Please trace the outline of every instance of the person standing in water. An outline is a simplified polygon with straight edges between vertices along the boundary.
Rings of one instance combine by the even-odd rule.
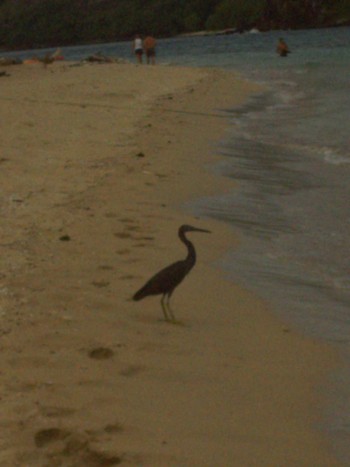
[[[143,44],[143,46],[145,51],[147,60],[147,64],[151,64],[154,65],[155,63],[155,56],[156,54],[155,49],[156,45],[156,41],[152,36],[148,36],[144,39]]]
[[[136,57],[137,63],[142,64],[143,48],[143,44],[140,35],[136,35],[133,42],[133,50]]]
[[[280,38],[278,43],[277,45],[276,52],[282,57],[286,57],[290,52],[290,51],[286,43],[283,38]]]

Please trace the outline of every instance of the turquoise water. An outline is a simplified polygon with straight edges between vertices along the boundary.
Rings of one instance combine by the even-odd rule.
[[[181,38],[161,40],[158,46],[158,64],[220,67],[238,72],[250,79],[264,84],[266,91],[252,98],[241,108],[226,109],[230,131],[220,145],[223,161],[216,170],[237,182],[238,188],[228,195],[199,200],[193,207],[197,212],[220,219],[230,224],[241,237],[240,247],[228,253],[221,265],[235,281],[256,292],[271,303],[276,312],[308,334],[331,342],[338,347],[344,356],[344,368],[334,376],[327,391],[335,394],[326,415],[325,428],[332,437],[337,452],[350,466],[350,349],[350,278],[349,257],[350,235],[350,143],[349,139],[350,79],[350,28],[320,30],[249,33],[240,35]],[[65,59],[79,60],[97,52],[132,60],[130,42],[90,46],[62,48]],[[275,52],[277,40],[283,35],[292,52],[287,58],[279,58]],[[23,58],[46,53],[42,50],[13,53]]]

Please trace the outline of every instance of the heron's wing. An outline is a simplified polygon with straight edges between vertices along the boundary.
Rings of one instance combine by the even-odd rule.
[[[160,294],[171,293],[177,285],[181,282],[188,272],[188,267],[185,261],[178,261],[168,266],[161,270],[148,280],[144,286],[134,295],[134,299],[138,300],[145,297],[149,295],[156,295]]]

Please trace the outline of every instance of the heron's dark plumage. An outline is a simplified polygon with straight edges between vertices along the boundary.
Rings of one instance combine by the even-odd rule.
[[[164,300],[167,296],[168,302],[168,310],[172,318],[174,318],[169,306],[169,300],[174,290],[182,281],[194,266],[196,261],[196,253],[193,244],[189,241],[185,235],[188,232],[196,231],[210,233],[206,230],[197,228],[187,225],[182,225],[179,229],[178,234],[180,239],[187,247],[188,252],[187,257],[183,260],[178,261],[164,268],[149,279],[143,287],[134,294],[133,299],[137,301],[152,295],[162,295],[162,305],[164,314],[166,319],[169,319],[165,306]]]
[[[153,276],[134,296],[134,300],[140,300],[145,297],[150,295],[167,294],[171,295],[172,292],[180,283],[193,266],[188,267],[185,260],[174,263],[163,269]]]

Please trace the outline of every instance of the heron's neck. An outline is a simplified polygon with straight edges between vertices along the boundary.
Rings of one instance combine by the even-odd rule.
[[[180,239],[186,246],[188,251],[187,260],[194,264],[196,260],[196,252],[194,247],[192,243],[186,238],[184,234],[181,233],[180,235]]]

